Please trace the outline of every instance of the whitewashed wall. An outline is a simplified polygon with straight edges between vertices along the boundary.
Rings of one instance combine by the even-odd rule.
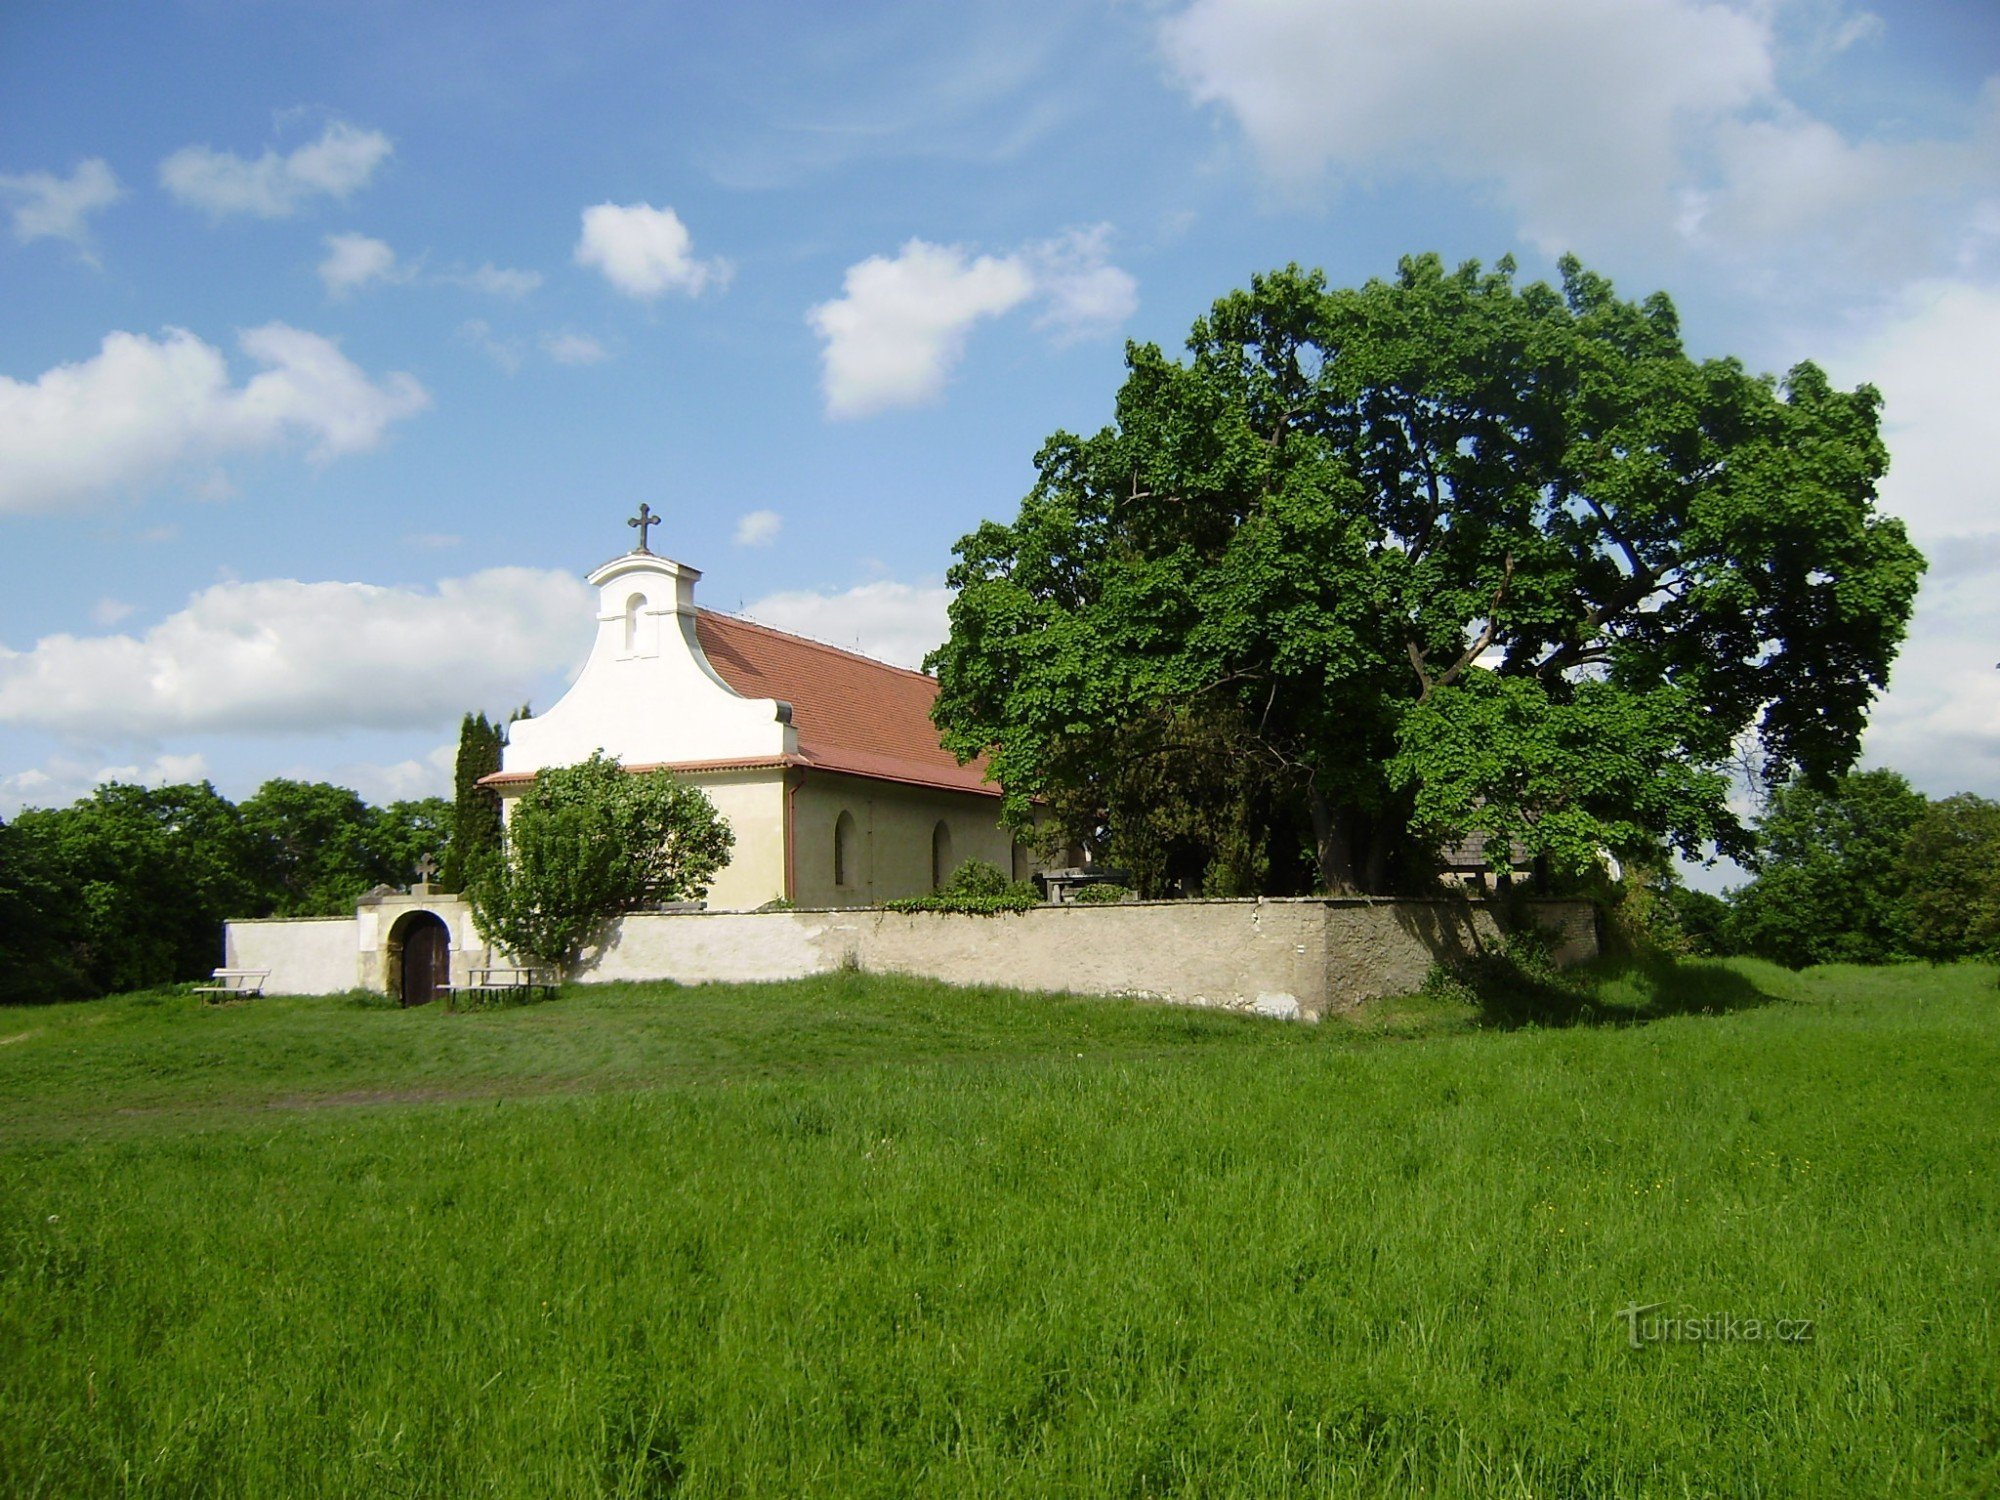
[[[267,993],[309,995],[342,993],[359,987],[360,925],[355,917],[245,920],[231,921],[225,925],[224,967],[270,970]]]

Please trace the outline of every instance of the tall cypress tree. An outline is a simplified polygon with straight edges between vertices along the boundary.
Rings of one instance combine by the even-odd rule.
[[[455,800],[451,839],[445,853],[441,881],[449,889],[460,890],[481,855],[500,849],[502,824],[500,799],[496,791],[477,785],[481,778],[500,770],[504,733],[482,713],[463,716],[455,770]]]

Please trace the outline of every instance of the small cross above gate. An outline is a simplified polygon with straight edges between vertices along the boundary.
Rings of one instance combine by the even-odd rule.
[[[661,524],[661,518],[651,513],[649,505],[642,502],[637,517],[628,519],[628,526],[638,528],[640,535],[636,552],[649,553],[648,532],[653,525]]]

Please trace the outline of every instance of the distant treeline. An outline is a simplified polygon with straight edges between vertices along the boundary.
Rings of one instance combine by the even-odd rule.
[[[378,885],[408,886],[423,855],[446,859],[453,825],[453,803],[434,797],[374,808],[350,790],[325,783],[272,780],[238,806],[206,783],[155,788],[111,783],[66,808],[25,810],[11,823],[0,822],[0,1002],[34,1002],[86,997],[204,976],[220,962],[220,924],[233,917],[351,914],[358,896]]]
[[[1874,963],[2000,957],[2000,803],[1967,793],[1929,800],[1893,770],[1874,770],[1841,777],[1824,789],[1799,783],[1776,788],[1756,826],[1758,853],[1754,879],[1721,898],[1667,884],[1642,900],[1649,929],[1693,951],[1761,956],[1795,968],[1830,962]]]

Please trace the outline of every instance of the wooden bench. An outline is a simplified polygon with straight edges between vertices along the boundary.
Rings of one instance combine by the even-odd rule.
[[[221,1003],[216,997],[251,998],[262,996],[271,971],[264,969],[215,968],[212,972],[213,983],[194,987],[194,992],[211,997],[209,1003]]]

